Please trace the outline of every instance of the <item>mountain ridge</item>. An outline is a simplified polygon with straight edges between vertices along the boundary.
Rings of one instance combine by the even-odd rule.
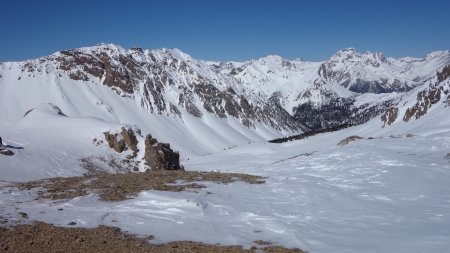
[[[10,80],[28,77],[27,82],[36,82],[38,76],[54,80],[58,89],[61,77],[86,85],[98,85],[107,87],[121,97],[130,99],[150,113],[171,115],[182,119],[187,113],[200,119],[209,114],[219,118],[236,118],[244,127],[255,128],[258,123],[282,133],[315,130],[349,124],[361,124],[374,117],[395,103],[396,96],[392,96],[395,92],[402,93],[413,89],[432,79],[438,71],[450,62],[450,54],[449,50],[433,52],[422,58],[396,58],[386,57],[380,52],[359,52],[353,48],[341,49],[324,62],[309,62],[298,59],[288,60],[276,55],[270,55],[257,59],[241,62],[224,62],[197,60],[178,49],[148,49],[134,48],[126,49],[116,44],[100,44],[95,46],[59,51],[48,56],[22,62],[8,62],[0,63],[1,75],[10,76]],[[115,108],[105,103],[100,96],[96,104],[109,114]],[[57,96],[71,96],[60,92]]]

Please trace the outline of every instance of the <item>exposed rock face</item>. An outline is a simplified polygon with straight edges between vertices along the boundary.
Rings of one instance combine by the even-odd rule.
[[[127,156],[127,163],[130,163],[129,159],[137,159],[140,150],[138,148],[139,140],[144,141],[145,147],[144,153],[141,157],[149,167],[150,170],[183,170],[183,168],[180,164],[180,156],[178,152],[173,151],[168,143],[160,143],[150,135],[143,138],[139,129],[134,130],[131,128],[122,127],[121,132],[119,133],[115,133],[105,132],[104,135],[109,147],[119,153],[124,152],[128,150],[132,150],[132,155]]]
[[[417,103],[412,107],[408,108],[404,115],[403,119],[406,123],[408,121],[413,117],[415,117],[415,119],[419,119],[421,116],[425,115],[430,107],[440,101],[441,97],[441,92],[443,91],[443,87],[441,86],[439,87],[431,87],[427,90],[421,91],[417,94]]]
[[[403,117],[403,121],[407,122],[413,118],[418,119],[427,113],[428,109],[440,101],[442,97],[447,96],[446,101],[450,99],[450,86],[448,80],[447,80],[450,75],[450,65],[447,65],[442,71],[437,73],[437,82],[431,82],[429,86],[425,89],[417,93],[417,97],[416,102],[413,106],[407,109]]]
[[[248,127],[254,127],[256,122],[261,122],[279,130],[297,130],[302,129],[302,124],[298,122],[273,100],[254,100],[250,101],[233,88],[238,81],[230,76],[224,76],[212,66],[198,62],[178,51],[165,49],[149,51],[136,48],[131,49],[126,52],[119,48],[109,45],[105,45],[89,50],[78,49],[62,51],[58,54],[50,57],[72,80],[85,80],[101,81],[107,86],[116,91],[118,95],[133,98],[139,98],[141,106],[153,113],[169,113],[182,117],[179,107],[183,108],[190,114],[199,118],[203,117],[203,111],[216,115],[221,118],[233,117],[238,119]],[[167,92],[174,92],[178,94],[178,105],[165,100]]]
[[[169,144],[165,143],[158,143],[156,139],[152,138],[152,135],[147,135],[145,139],[145,154],[144,158],[147,164],[150,166],[151,170],[183,170],[182,166],[180,166],[179,157],[180,157],[178,152],[175,152],[171,149]]]
[[[437,78],[438,82],[442,82],[443,81],[449,77],[450,77],[450,65],[447,65],[442,69],[443,70],[437,73]]]
[[[441,101],[447,105],[449,105],[450,99],[450,65],[446,65],[441,71],[436,74],[436,78],[425,83],[426,87],[421,90],[417,92],[416,99],[412,101],[415,103],[411,106],[407,107],[402,119],[405,123],[413,119],[418,119],[425,115],[431,107]],[[397,104],[387,108],[385,112],[381,115],[381,120],[384,124],[383,127],[387,125],[391,125],[397,119],[400,109],[401,105],[397,103]],[[405,101],[404,104],[409,101]]]
[[[386,110],[386,111],[381,117],[381,119],[384,123],[383,127],[387,125],[391,125],[397,118],[398,117],[398,113],[399,109],[395,107],[391,107]]]
[[[108,144],[110,148],[114,149],[116,152],[121,153],[126,150],[127,150],[127,145],[123,139],[119,138],[119,135],[116,133],[104,132],[105,139]]]
[[[138,151],[139,153],[139,151],[138,147],[137,149],[138,141],[134,132],[131,128],[127,129],[123,128],[122,129],[121,133],[122,139],[128,148],[130,148],[133,152],[133,153],[135,157]],[[141,135],[139,131],[137,134]]]

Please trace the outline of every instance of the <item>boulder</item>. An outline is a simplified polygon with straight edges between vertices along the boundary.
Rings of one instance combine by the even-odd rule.
[[[158,143],[156,139],[152,138],[152,135],[147,135],[145,139],[145,152],[144,159],[149,166],[150,166],[151,170],[183,170],[182,166],[180,165],[179,158],[180,157],[179,153],[174,151],[170,148],[170,144],[166,143]]]

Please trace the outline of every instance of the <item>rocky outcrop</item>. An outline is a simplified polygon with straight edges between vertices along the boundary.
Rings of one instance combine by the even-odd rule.
[[[403,121],[407,122],[413,118],[418,119],[427,113],[429,108],[440,101],[443,97],[447,96],[444,102],[448,101],[450,97],[450,86],[448,80],[447,80],[450,76],[450,65],[448,65],[443,68],[443,70],[437,73],[437,82],[430,82],[430,86],[422,90],[417,93],[416,103],[411,107],[407,108],[403,118]]]
[[[381,120],[384,122],[383,127],[384,127],[387,125],[391,125],[397,119],[399,110],[397,107],[391,107],[387,109],[385,113],[381,116]]]
[[[139,129],[135,129],[123,127],[119,133],[104,132],[105,140],[109,147],[119,153],[125,152],[129,150],[133,153],[131,155],[127,155],[123,162],[126,164],[137,164],[141,163],[140,158],[148,166],[147,170],[183,170],[183,168],[180,164],[180,157],[179,153],[171,149],[170,144],[166,143],[160,143],[150,135],[147,135],[144,139]],[[144,153],[137,157],[140,151],[138,147],[140,141],[144,141]]]
[[[170,144],[166,143],[158,143],[157,140],[150,135],[147,135],[145,139],[145,152],[144,159],[149,166],[152,171],[159,170],[183,170],[183,168],[180,164],[179,160],[180,156],[178,152],[174,152],[170,147]]]
[[[132,130],[134,129],[122,127],[120,134],[116,133],[104,132],[105,139],[108,144],[110,148],[114,149],[116,152],[121,153],[129,149],[133,151],[134,156],[136,156],[137,152],[139,152],[139,150],[137,146],[138,145],[138,141],[136,135],[136,134],[141,135],[140,130],[136,130],[137,134]]]
[[[430,87],[429,89],[421,91],[417,94],[417,101],[415,105],[407,109],[403,118],[404,121],[407,122],[412,118],[418,119],[427,113],[428,109],[433,105],[440,101],[441,97],[441,92],[443,91],[443,87],[441,86],[439,87]]]
[[[121,135],[123,140],[127,147],[133,151],[134,156],[136,156],[137,152],[139,152],[139,150],[137,146],[138,145],[138,141],[136,136],[136,134],[140,135],[141,135],[140,130],[137,130],[137,133],[135,134],[133,130],[130,128],[128,129],[122,128]]]
[[[423,89],[417,92],[417,94],[412,106],[407,107],[403,116],[403,121],[407,122],[413,119],[418,119],[427,114],[429,109],[434,105],[442,101],[448,106],[450,103],[450,82],[448,79],[450,76],[450,65],[446,65],[441,71],[437,73],[435,78],[425,83]],[[395,122],[399,115],[401,105],[397,104],[389,107],[384,112],[381,117],[381,121],[383,122],[383,127],[390,125]],[[405,105],[408,101],[402,103]]]
[[[116,152],[121,153],[126,150],[127,150],[127,145],[124,140],[119,137],[119,134],[116,133],[104,132],[105,139],[108,144],[110,148],[114,149]]]
[[[441,71],[437,73],[437,78],[438,82],[442,82],[443,81],[449,77],[450,77],[450,65],[446,65]]]

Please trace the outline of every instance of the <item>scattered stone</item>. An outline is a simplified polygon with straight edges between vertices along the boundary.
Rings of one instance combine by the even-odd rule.
[[[71,226],[78,224],[76,222],[72,221],[67,224],[68,225],[73,225]]]

